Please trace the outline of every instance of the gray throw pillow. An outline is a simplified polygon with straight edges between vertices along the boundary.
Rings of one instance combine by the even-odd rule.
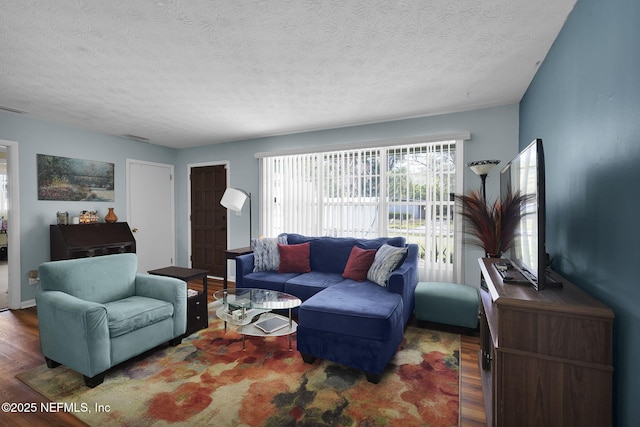
[[[265,271],[277,271],[280,263],[280,258],[277,244],[287,244],[287,236],[281,236],[276,238],[268,238],[252,239],[251,245],[253,250],[254,258],[254,272]]]
[[[399,265],[405,257],[408,250],[406,247],[397,247],[386,244],[383,244],[377,251],[373,262],[367,273],[367,279],[381,286],[386,287],[388,279],[391,274]]]

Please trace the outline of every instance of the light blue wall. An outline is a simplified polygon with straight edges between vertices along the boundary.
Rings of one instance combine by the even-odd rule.
[[[67,211],[72,215],[76,215],[83,210],[96,210],[103,216],[107,213],[107,207],[113,207],[120,221],[126,221],[126,186],[125,179],[126,159],[133,159],[170,164],[175,162],[175,150],[69,127],[55,125],[10,113],[0,112],[0,140],[18,142],[19,160],[20,213],[20,265],[21,302],[29,301],[35,297],[35,287],[28,285],[28,271],[34,269],[41,263],[49,260],[49,224],[56,224],[56,211]],[[37,200],[36,154],[44,154],[115,163],[115,202],[83,202],[43,201]],[[15,232],[9,224],[9,236]]]
[[[126,194],[125,171],[127,158],[175,165],[176,241],[177,265],[188,266],[188,165],[228,161],[230,169],[229,185],[245,189],[253,194],[254,235],[258,235],[259,194],[258,189],[258,163],[254,153],[304,147],[322,146],[464,131],[471,132],[472,139],[465,144],[465,163],[473,160],[495,158],[506,162],[517,153],[519,106],[514,105],[422,118],[243,141],[179,150],[166,148],[73,128],[51,124],[15,114],[0,112],[0,139],[18,142],[19,150],[21,264],[20,268],[21,302],[34,299],[35,289],[28,285],[28,272],[49,259],[49,225],[56,222],[56,211],[68,211],[72,214],[85,210],[98,210],[103,216],[108,207],[114,207],[119,220],[126,221]],[[115,202],[65,202],[37,200],[36,153],[110,162],[115,163]],[[229,248],[248,245],[247,217],[246,212],[241,216],[231,215]],[[482,252],[471,249],[465,253],[466,282],[477,286],[479,279],[477,260]],[[499,179],[497,170],[488,177],[487,187],[488,197],[497,195]],[[465,167],[464,176],[467,189],[480,187],[480,179]]]
[[[547,190],[548,251],[554,259],[554,267],[573,282],[611,307],[617,316],[614,325],[614,402],[615,426],[636,426],[640,417],[640,407],[636,398],[640,393],[640,288],[638,269],[640,257],[638,225],[640,170],[640,6],[638,0],[579,0],[521,103],[520,147],[524,146],[535,137],[541,137],[545,143]]]
[[[188,265],[187,235],[188,231],[186,177],[189,164],[209,162],[228,162],[230,169],[230,186],[241,188],[253,194],[253,236],[259,235],[258,225],[259,197],[258,163],[254,153],[380,140],[463,131],[471,132],[472,139],[465,144],[465,162],[482,159],[500,159],[503,165],[517,154],[518,122],[519,108],[517,104],[506,106],[421,118],[281,136],[256,139],[182,150],[178,152],[176,164],[177,185],[184,185],[184,191],[176,191],[178,251],[178,264]],[[244,210],[243,216],[231,215],[229,247],[248,246],[248,219]],[[477,250],[468,250],[465,255],[466,282],[478,286],[480,274],[477,259],[482,253]],[[497,197],[499,185],[499,168],[489,175],[487,182],[487,198]],[[480,179],[466,167],[464,173],[466,189],[480,187]]]

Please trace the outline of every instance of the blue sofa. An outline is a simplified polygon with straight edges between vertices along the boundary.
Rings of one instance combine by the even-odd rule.
[[[285,238],[289,245],[310,244],[309,255],[310,271],[305,273],[280,273],[274,270],[264,271],[254,271],[254,253],[236,258],[236,287],[270,289],[284,292],[297,296],[303,301],[298,311],[297,347],[306,363],[312,363],[317,358],[330,360],[363,371],[370,382],[377,383],[380,379],[384,369],[401,344],[405,326],[414,311],[415,298],[414,293],[418,280],[417,266],[418,246],[414,244],[407,244],[403,237],[368,239],[360,239],[344,237],[310,237],[297,234],[282,234],[279,238]],[[385,244],[400,248],[406,248],[406,253],[399,266],[391,272],[386,283],[378,284],[370,280],[358,281],[342,277],[354,245],[363,249],[379,249]]]
[[[84,375],[85,384],[91,388],[103,383],[106,370],[141,353],[167,342],[178,346],[186,329],[187,311],[186,283],[180,279],[137,273],[137,256],[131,253],[48,262],[39,265],[40,286],[36,294],[36,299],[41,350],[50,369],[62,364]]]

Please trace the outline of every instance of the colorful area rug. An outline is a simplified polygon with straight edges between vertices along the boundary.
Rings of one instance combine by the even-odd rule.
[[[147,426],[166,425],[205,426],[450,426],[459,424],[459,366],[460,336],[408,326],[400,349],[387,368],[379,384],[370,384],[361,372],[330,362],[318,360],[312,364],[305,364],[296,350],[288,351],[288,337],[246,337],[246,351],[242,351],[242,336],[234,331],[224,332],[223,323],[213,316],[209,328],[184,339],[182,345],[161,347],[109,370],[103,384],[93,389],[85,387],[82,376],[62,366],[51,370],[44,365],[17,375],[20,380],[53,402],[68,402],[63,408],[91,426]]]

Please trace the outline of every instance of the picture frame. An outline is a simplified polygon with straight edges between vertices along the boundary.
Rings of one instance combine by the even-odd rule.
[[[114,164],[106,162],[71,158],[41,154],[37,154],[37,172],[38,200],[77,201],[114,201]]]

